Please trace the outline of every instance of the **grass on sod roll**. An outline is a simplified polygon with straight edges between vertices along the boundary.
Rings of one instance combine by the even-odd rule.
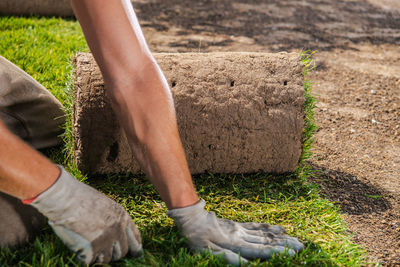
[[[2,16],[0,20],[0,54],[19,66],[50,90],[66,107],[68,121],[64,138],[66,142],[66,146],[48,150],[45,153],[56,162],[64,165],[79,179],[88,183],[117,201],[126,208],[141,231],[145,253],[142,259],[125,258],[111,264],[114,266],[226,266],[222,260],[209,254],[200,255],[188,249],[186,241],[179,234],[171,219],[166,216],[166,208],[154,188],[144,176],[120,175],[112,175],[100,177],[87,177],[81,174],[72,162],[71,149],[73,144],[71,116],[73,100],[70,58],[75,52],[89,51],[77,21],[54,18],[30,17],[12,17]],[[318,187],[306,181],[308,177],[313,174],[306,162],[313,139],[312,135],[316,128],[313,121],[313,112],[314,100],[310,93],[311,87],[310,81],[305,81],[306,95],[306,125],[303,135],[304,147],[299,168],[296,173],[284,176],[277,176],[261,173],[246,175],[216,175],[209,173],[194,177],[195,185],[200,195],[207,203],[207,209],[215,212],[218,216],[243,222],[265,222],[284,226],[289,234],[298,237],[305,245],[305,249],[294,258],[279,255],[275,256],[268,262],[252,261],[253,266],[360,266],[366,264],[366,252],[352,242],[345,223],[340,213],[339,207],[320,196]],[[6,248],[0,249],[0,266],[80,266],[75,257],[52,232],[47,226],[36,239],[25,246],[11,250]],[[301,56],[306,75],[312,66],[311,53],[304,52]]]

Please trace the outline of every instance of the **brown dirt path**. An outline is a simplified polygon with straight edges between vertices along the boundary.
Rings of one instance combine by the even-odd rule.
[[[355,234],[355,240],[369,249],[373,260],[378,260],[391,265],[400,264],[400,121],[400,54],[399,47],[390,45],[373,46],[366,44],[352,47],[357,50],[346,50],[336,49],[319,53],[317,57],[320,68],[313,73],[314,91],[319,101],[316,111],[316,118],[321,128],[316,136],[313,165],[324,173],[319,182],[323,185],[323,192],[331,199],[339,204],[346,215],[350,228]]]
[[[316,59],[317,67],[311,77],[314,83],[314,92],[319,102],[316,109],[316,118],[321,129],[317,132],[312,164],[320,174],[312,180],[321,184],[323,193],[341,206],[356,242],[365,246],[370,252],[371,260],[379,261],[388,266],[400,265],[400,2],[396,0],[202,0],[195,1],[175,0],[137,0],[134,4],[149,44],[154,52],[221,51],[300,51],[304,49],[317,50]]]

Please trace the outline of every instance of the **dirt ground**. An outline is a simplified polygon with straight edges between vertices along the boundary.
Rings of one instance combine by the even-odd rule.
[[[322,185],[323,194],[340,205],[356,242],[368,249],[372,261],[379,261],[388,266],[400,265],[400,35],[400,0],[199,0],[195,1],[173,0],[137,0],[134,4],[149,44],[154,52],[257,51],[261,52],[317,50],[315,57],[317,67],[311,76],[317,101],[316,116],[320,128],[316,136],[314,156],[311,162],[319,174],[312,180]]]

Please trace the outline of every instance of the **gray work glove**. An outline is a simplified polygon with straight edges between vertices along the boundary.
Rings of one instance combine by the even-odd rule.
[[[61,174],[57,181],[48,189],[42,193],[30,204],[35,207],[44,215],[49,218],[49,224],[54,231],[71,250],[77,254],[78,258],[86,264],[93,263],[107,263],[125,256],[128,251],[134,256],[140,255],[142,251],[141,237],[139,232],[128,213],[117,203],[91,187],[78,181],[60,165]]]
[[[283,227],[264,223],[240,223],[229,220],[217,218],[213,212],[208,212],[204,210],[205,202],[201,200],[196,204],[188,207],[170,210],[166,214],[173,218],[185,237],[188,239],[190,247],[195,250],[201,252],[211,251],[215,255],[220,255],[230,264],[237,265],[247,262],[248,259],[269,259],[274,253],[284,253],[286,250],[288,254],[292,256],[303,249],[303,244],[293,237],[286,235]],[[241,261],[239,258],[240,253]]]

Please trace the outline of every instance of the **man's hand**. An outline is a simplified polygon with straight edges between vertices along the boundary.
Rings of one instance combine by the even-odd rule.
[[[188,239],[190,247],[197,251],[210,251],[216,255],[221,255],[229,264],[240,265],[239,255],[240,253],[242,263],[247,262],[247,259],[269,259],[273,254],[280,253],[287,251],[288,255],[295,255],[296,251],[301,251],[303,248],[303,244],[293,237],[286,235],[283,227],[264,223],[240,223],[228,220],[217,218],[213,212],[208,212],[204,210],[205,202],[200,200],[197,204],[187,207],[168,211],[167,215],[173,218],[175,222],[181,230],[184,236]]]
[[[140,255],[142,251],[141,237],[139,232],[128,213],[117,203],[91,187],[78,181],[60,166],[61,173],[60,177],[51,187],[41,194],[30,204],[35,207],[44,215],[49,218],[49,223],[55,232],[70,249],[77,254],[78,258],[86,264],[98,262],[101,263],[107,263],[125,256],[128,251],[134,256]]]

